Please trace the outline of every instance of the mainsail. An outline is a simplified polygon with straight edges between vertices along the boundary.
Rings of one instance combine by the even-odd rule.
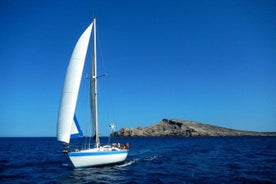
[[[94,32],[93,51],[93,55],[91,69],[91,73],[90,88],[91,94],[90,92],[91,106],[92,122],[94,130],[95,137],[96,147],[99,147],[100,143],[98,128],[98,106],[97,99],[98,101],[97,94],[98,96],[97,91],[97,61],[96,42],[96,19],[94,19]]]
[[[74,117],[77,99],[79,91],[80,84],[84,66],[87,50],[93,25],[93,21],[89,26],[84,32],[79,39],[74,49],[70,60],[65,79],[63,91],[60,105],[59,112],[57,127],[57,139],[62,142],[69,143],[70,141],[72,126],[74,126]]]

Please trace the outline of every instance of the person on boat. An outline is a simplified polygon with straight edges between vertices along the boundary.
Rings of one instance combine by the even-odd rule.
[[[124,146],[125,149],[129,149],[129,147],[130,147],[128,142],[126,142]]]
[[[120,143],[118,142],[111,145],[115,146],[114,147],[120,148]]]
[[[122,149],[129,149],[129,143],[128,142],[126,143],[121,147],[119,148]]]

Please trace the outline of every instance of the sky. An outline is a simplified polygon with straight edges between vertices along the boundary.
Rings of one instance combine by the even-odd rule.
[[[46,0],[0,0],[0,7],[0,92],[0,137],[39,136],[55,136],[59,105],[67,67],[74,47],[79,37],[96,15],[97,19],[99,74],[107,74],[99,80],[99,105],[100,135],[104,136],[109,134],[108,123],[115,123],[118,129],[124,127],[132,128],[149,126],[166,118],[190,120],[234,129],[256,131],[276,131],[276,0],[243,0],[204,0],[194,1],[172,0],[135,0],[131,1],[123,0],[112,1]],[[81,94],[87,94],[85,80],[83,81],[76,113],[82,126],[86,126],[89,102]]]

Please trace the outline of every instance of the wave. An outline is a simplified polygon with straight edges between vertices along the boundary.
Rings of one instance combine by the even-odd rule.
[[[70,167],[70,164],[66,163],[64,163],[63,162],[62,167]]]
[[[142,161],[152,161],[156,159],[157,157],[155,154],[154,156],[146,157],[142,159],[142,160],[137,158],[130,161],[124,162],[124,163],[120,165],[116,165],[115,167],[118,168],[126,167],[132,165],[141,160]]]
[[[145,161],[151,161],[156,159],[158,157],[155,155],[150,157],[144,158]]]
[[[124,167],[129,166],[137,162],[139,159],[135,159],[124,163],[120,165],[116,165],[115,167],[117,168],[121,168]]]

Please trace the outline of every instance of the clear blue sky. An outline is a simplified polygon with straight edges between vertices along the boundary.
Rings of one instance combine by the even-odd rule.
[[[276,131],[276,1],[272,0],[223,0],[205,0],[193,1],[171,0],[136,0],[132,1],[120,0],[116,1],[108,0],[103,1],[53,0],[46,1],[26,0],[0,0],[0,80],[1,84],[0,107],[0,136],[55,136],[58,111],[66,70],[74,46],[78,38],[96,14],[97,18],[97,26],[105,68],[108,75],[98,82],[108,81],[108,85],[100,85],[100,127],[101,135],[108,135],[107,125],[112,121],[116,123],[118,128],[127,127],[147,126],[157,122],[164,118],[175,118],[192,120],[235,129],[259,131]],[[79,120],[85,114],[82,110],[78,110]],[[112,108],[106,108],[107,104],[111,104]],[[80,97],[80,104],[84,101]]]

